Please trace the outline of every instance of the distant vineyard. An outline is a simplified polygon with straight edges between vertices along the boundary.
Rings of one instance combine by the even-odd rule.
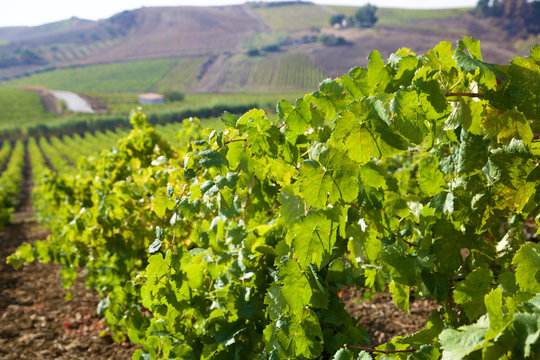
[[[316,66],[305,54],[296,52],[290,53],[280,53],[270,54],[266,57],[238,58],[232,58],[228,64],[230,67],[227,75],[223,81],[225,82],[225,87],[234,91],[246,91],[248,90],[262,92],[275,90],[284,91],[292,91],[300,89],[307,90],[314,90],[317,86],[325,77],[321,69]]]
[[[313,62],[303,54],[299,53],[289,53],[277,59],[270,57],[262,62],[256,64],[250,73],[248,83],[255,84],[267,85],[271,87],[282,88],[305,88],[303,89],[315,88],[325,77],[321,70],[313,64]]]
[[[44,118],[50,118],[54,116],[47,113],[42,104],[38,94],[18,89],[0,89],[0,124],[2,127],[6,125],[17,125],[21,123],[35,122],[43,119]]]
[[[163,88],[168,88],[183,91],[191,90],[197,82],[197,78],[206,59],[205,57],[198,57],[194,58],[183,58],[179,59],[176,65],[159,81],[153,86],[157,90]]]
[[[153,60],[90,66],[56,70],[39,74],[9,82],[8,85],[38,85],[53,89],[68,90],[78,92],[141,92],[150,90],[158,82],[177,64],[178,59],[161,59],[157,60]]]

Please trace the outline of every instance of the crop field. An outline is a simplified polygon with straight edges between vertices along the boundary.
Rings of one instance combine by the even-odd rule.
[[[7,83],[9,85],[27,85],[42,86],[52,89],[59,89],[80,92],[142,92],[152,90],[155,84],[159,82],[167,73],[177,65],[178,59],[160,59],[158,60],[152,60],[89,66],[56,70],[27,77],[12,81]]]
[[[188,91],[193,89],[197,82],[201,69],[207,58],[205,57],[197,57],[193,58],[180,58],[175,66],[170,69],[163,78],[154,85],[154,89],[158,89],[167,88],[181,91],[183,92]]]
[[[303,89],[316,88],[320,81],[326,78],[322,71],[305,55],[301,53],[288,53],[283,55],[280,54],[276,56],[272,55],[267,57],[263,62],[256,63],[249,75],[248,80],[248,84],[258,84],[264,87],[280,88]]]
[[[330,17],[333,13],[331,9],[322,6],[304,5],[291,5],[286,7],[286,11],[280,7],[266,7],[256,8],[255,10],[258,14],[271,29],[275,31],[289,31],[309,28],[313,26],[318,27],[327,25]]]
[[[0,89],[0,127],[7,125],[16,125],[22,123],[34,122],[53,117],[53,115],[46,112],[42,104],[39,96],[35,93],[18,89]]]
[[[297,52],[291,52],[283,53],[279,52],[269,54],[264,57],[252,57],[240,56],[231,58],[229,62],[229,68],[224,80],[225,86],[232,92],[244,92],[248,91],[263,92],[279,91],[284,92],[306,91],[315,90],[320,81],[325,78],[325,74],[304,54]]]

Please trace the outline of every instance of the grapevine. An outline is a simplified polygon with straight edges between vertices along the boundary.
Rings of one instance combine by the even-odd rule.
[[[97,162],[80,163],[78,176],[48,176],[39,190],[43,195],[42,213],[54,214],[43,219],[51,229],[50,239],[22,248],[8,259],[15,266],[35,260],[60,262],[63,285],[70,286],[80,266],[85,269],[87,285],[97,289],[103,299],[98,307],[115,339],[143,345],[133,354],[134,359],[178,358],[183,359],[310,359],[321,358],[348,359],[484,359],[537,358],[540,354],[540,247],[537,242],[540,207],[540,98],[540,46],[533,47],[529,58],[516,58],[507,67],[483,62],[479,42],[465,36],[454,50],[450,42],[443,42],[422,56],[401,48],[385,62],[377,50],[370,53],[368,68],[356,67],[338,79],[322,81],[318,90],[292,103],[282,100],[277,104],[278,120],[255,108],[240,116],[227,114],[222,117],[225,130],[203,130],[196,119],[185,120],[179,134],[180,143],[174,149],[155,132],[139,111],[132,114],[133,131]],[[396,305],[407,313],[411,296],[433,298],[440,306],[423,330],[371,349],[367,331],[345,311],[337,293],[345,286],[391,292]]]

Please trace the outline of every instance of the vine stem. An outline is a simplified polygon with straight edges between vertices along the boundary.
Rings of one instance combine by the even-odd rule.
[[[380,350],[372,348],[367,347],[355,346],[345,344],[344,346],[347,350],[348,349],[360,350],[368,352],[376,352],[385,354],[402,353],[412,353],[416,351],[416,349],[415,348],[411,348],[404,350]]]
[[[485,94],[481,93],[476,93],[458,92],[448,92],[444,94],[447,97],[455,96],[470,97],[483,98]]]
[[[227,140],[225,143],[225,145],[228,145],[229,143],[236,142],[245,142],[248,140],[246,139],[234,139],[230,140]]]

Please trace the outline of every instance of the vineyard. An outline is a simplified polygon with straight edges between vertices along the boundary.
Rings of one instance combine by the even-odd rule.
[[[143,92],[151,90],[155,84],[159,81],[171,70],[177,65],[178,59],[160,59],[158,60],[151,60],[109,64],[88,66],[54,70],[55,71],[46,72],[8,82],[9,86],[32,85],[39,85],[51,89],[61,89],[79,92]]]
[[[455,45],[445,41],[420,56],[403,47],[385,61],[376,50],[370,54],[368,67],[355,67],[338,79],[321,81],[318,90],[293,101],[279,100],[274,113],[254,108],[242,114],[223,113],[220,124],[207,129],[196,117],[153,127],[142,112],[134,109],[130,118],[132,129],[99,130],[5,141],[0,148],[0,225],[6,226],[19,200],[25,163],[30,164],[33,187],[33,206],[37,220],[51,232],[48,238],[23,244],[6,261],[16,269],[35,262],[59,264],[61,286],[69,290],[84,275],[84,283],[101,297],[95,309],[105,324],[102,333],[123,344],[134,345],[133,359],[398,359],[409,360],[538,359],[540,355],[540,123],[540,46],[532,47],[529,58],[515,58],[508,66],[483,62],[479,42],[466,36]],[[424,329],[374,345],[363,322],[345,310],[344,294],[357,290],[371,294],[389,293],[400,311],[411,314],[412,301],[429,299],[436,304]]]

